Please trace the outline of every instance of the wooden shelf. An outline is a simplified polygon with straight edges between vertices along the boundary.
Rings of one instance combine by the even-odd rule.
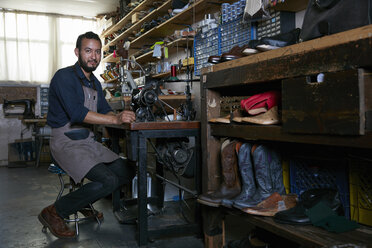
[[[113,40],[111,41],[107,44],[102,47],[103,51],[107,50],[110,46],[114,45],[119,42],[119,41],[128,37],[133,33],[133,31],[139,30],[144,22],[150,21],[156,17],[159,16],[166,14],[168,9],[172,6],[171,5],[172,0],[168,0],[159,7],[135,23],[129,28],[119,35]],[[132,11],[122,19],[123,22],[126,21],[121,27],[123,27],[128,21],[131,17],[131,14],[135,13]],[[142,3],[149,2],[147,1],[146,1]],[[119,27],[115,32],[116,31],[120,29]],[[110,32],[110,33],[114,32],[114,31]],[[140,10],[135,11],[136,12]]]
[[[248,219],[249,222],[255,225],[278,235],[291,240],[301,245],[301,247],[330,247],[336,244],[345,244],[349,243],[356,244],[363,244],[369,247],[372,242],[372,232],[371,228],[367,228],[362,226],[356,230],[338,234],[325,231],[325,230],[311,225],[303,226],[296,225],[282,224],[277,223],[270,217],[260,217],[249,215],[243,216]]]
[[[137,12],[144,10],[152,5],[151,3],[154,1],[150,0],[145,0],[136,7],[126,15],[117,23],[106,30],[101,34],[101,37],[105,37],[105,36],[110,34],[122,28],[130,21],[131,21],[132,13],[133,15],[136,11]]]
[[[223,3],[228,2],[234,2],[230,0],[199,0],[199,1],[191,5],[187,9],[171,18],[165,22],[159,25],[140,36],[131,42],[131,47],[136,48],[140,48],[146,44],[152,43],[157,40],[165,37],[174,33],[175,30],[179,30],[187,27],[195,22],[202,20],[204,17],[205,13],[212,13],[218,11]]]
[[[169,72],[166,72],[152,75],[153,78],[163,78],[171,75],[171,74],[170,70]],[[186,67],[182,67],[181,70],[181,72],[185,72],[187,71]],[[192,65],[190,69],[192,72],[194,68]],[[178,70],[177,72],[179,72]]]
[[[312,75],[323,72],[341,71],[346,69],[367,66],[371,66],[372,50],[369,45],[372,41],[370,34],[372,31],[372,25],[366,26],[316,39],[285,47],[222,63],[202,69],[202,74],[206,74],[206,87],[211,89],[215,88],[240,85],[277,80],[305,75]]]
[[[193,46],[193,43],[194,39],[192,38],[182,38],[175,40],[167,44],[162,46],[162,48],[166,46],[167,48],[168,46],[169,53],[172,53],[177,51],[177,48],[180,49],[184,48],[189,47],[189,48]],[[159,60],[158,58],[154,57],[152,57],[153,51],[151,51],[136,57],[136,61],[141,64],[141,63],[146,62],[154,62]]]
[[[118,82],[118,78],[113,78],[115,79],[111,79],[103,82],[107,84],[110,83]]]
[[[287,153],[301,153],[303,147],[309,148],[306,152],[308,159],[317,158],[317,153],[322,160],[329,158],[330,153],[320,154],[326,146],[339,154],[343,151],[346,156],[357,151],[362,153],[369,154],[372,147],[372,130],[368,127],[364,135],[332,135],[328,133],[320,134],[314,134],[310,131],[294,134],[292,129],[288,130],[278,125],[265,126],[261,125],[233,123],[229,124],[218,123],[209,123],[207,120],[221,116],[221,97],[243,95],[270,89],[282,89],[282,104],[288,98],[300,95],[298,91],[283,91],[286,81],[296,78],[304,78],[322,73],[327,74],[338,74],[342,72],[354,70],[358,72],[358,77],[354,80],[342,78],[344,85],[358,83],[359,99],[365,102],[355,104],[358,115],[357,120],[368,123],[372,107],[370,103],[371,95],[371,77],[366,78],[362,72],[372,67],[372,51],[371,47],[372,39],[372,25],[366,26],[270,51],[211,66],[202,70],[201,84],[201,140],[203,152],[202,156],[203,170],[203,187],[204,193],[218,189],[220,185],[219,175],[221,160],[220,153],[222,137],[238,138],[250,141],[265,141],[262,143],[279,143]],[[293,241],[304,247],[329,247],[333,245],[350,243],[363,244],[369,247],[372,242],[372,228],[361,227],[353,231],[337,234],[312,226],[299,226],[279,224],[269,217],[258,217],[244,214],[248,222],[264,229]],[[223,235],[208,236],[209,247],[220,247],[223,239]],[[336,98],[333,91],[323,92],[318,95],[330,99],[336,103],[344,101],[344,98]],[[306,117],[311,116],[306,112],[297,111],[297,117],[306,124]],[[311,103],[314,108],[326,106],[318,98]],[[310,83],[315,96],[320,91],[317,83]],[[348,94],[355,96],[346,87],[337,82],[337,86]],[[288,107],[308,104],[299,97],[296,102]],[[335,119],[345,120],[335,111],[329,115],[336,115]],[[331,121],[320,126],[334,125],[339,124]],[[317,121],[321,122],[326,118],[320,117]],[[294,151],[288,151],[287,146],[292,147]],[[218,221],[213,217],[214,225]],[[208,226],[208,218],[204,219]],[[346,125],[345,129],[351,128]]]
[[[303,134],[292,134],[283,132],[281,126],[265,126],[246,124],[225,124],[220,123],[216,124],[209,124],[211,129],[211,134],[214,136],[240,138],[250,140],[260,140],[273,141],[290,142],[310,144],[321,144],[325,145],[349,147],[364,148],[372,148],[372,133],[370,132],[364,135],[356,136],[325,135]]]
[[[113,55],[114,54],[111,54],[107,56],[108,57],[103,58],[101,62],[103,63],[107,63],[111,62],[116,63],[120,61],[120,58],[118,57],[114,58]]]

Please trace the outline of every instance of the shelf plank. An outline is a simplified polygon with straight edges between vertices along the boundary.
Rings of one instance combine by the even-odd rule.
[[[367,228],[362,226],[356,230],[338,234],[325,231],[325,230],[311,225],[303,226],[296,225],[282,224],[277,223],[270,217],[260,217],[249,215],[245,216],[248,221],[256,226],[263,228],[280,236],[284,237],[302,245],[304,247],[331,247],[332,245],[349,243],[356,244],[363,244],[369,247],[372,243],[372,228]]]
[[[111,54],[107,56],[108,57],[103,58],[101,62],[104,63],[112,62],[116,63],[120,61],[120,58],[118,57],[114,58],[113,55],[114,54]]]
[[[200,127],[200,122],[198,121],[174,121],[168,122],[164,121],[158,122],[142,122],[124,123],[121,125],[103,125],[103,126],[111,128],[121,129],[128,130],[157,130],[178,129],[199,129]]]
[[[102,47],[102,50],[106,50],[111,46],[117,44],[119,41],[128,37],[133,33],[133,31],[139,30],[144,22],[146,22],[150,21],[156,17],[159,16],[166,14],[171,5],[172,0],[168,0],[162,5],[156,9],[154,10],[143,18],[138,21],[129,28],[119,35],[113,40],[111,41],[107,44]],[[123,21],[127,16],[122,19]],[[130,13],[128,14],[131,17]]]
[[[264,126],[245,124],[225,124],[219,123],[217,124],[209,124],[212,136],[230,137],[241,138],[251,140],[262,140],[273,141],[290,142],[310,144],[321,144],[325,145],[349,147],[362,148],[372,148],[372,133],[368,132],[364,135],[356,136],[342,135],[325,135],[303,134],[294,134],[286,133],[283,131],[281,126]]]
[[[154,78],[163,78],[171,75],[171,71],[166,72],[157,74],[150,75]],[[181,73],[185,72],[187,71],[186,67],[182,67],[181,69]],[[194,67],[192,66],[190,66],[190,71],[193,71]],[[177,73],[179,72],[178,70]]]
[[[277,80],[293,77],[316,74],[322,72],[331,72],[344,70],[352,68],[365,67],[372,66],[372,51],[371,47],[372,39],[372,25],[368,25],[362,27],[324,37],[281,48],[265,52],[204,68],[202,72],[205,76],[204,82],[206,88],[214,88]]]
[[[110,34],[122,28],[130,21],[131,21],[131,18],[134,13],[137,12],[141,11],[147,8],[149,8],[149,6],[152,6],[152,0],[145,0],[136,7],[126,15],[117,23],[111,27],[109,28],[101,34],[101,37],[105,37],[105,36]]]

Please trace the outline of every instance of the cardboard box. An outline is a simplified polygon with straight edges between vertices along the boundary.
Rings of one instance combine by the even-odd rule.
[[[194,57],[191,57],[187,59],[183,59],[182,62],[183,66],[192,65],[194,65]]]
[[[132,16],[132,24],[138,21],[139,21],[139,12],[135,12]]]

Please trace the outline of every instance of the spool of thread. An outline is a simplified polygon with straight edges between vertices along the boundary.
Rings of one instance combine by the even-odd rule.
[[[177,66],[173,65],[171,67],[171,77],[176,77],[176,67]]]

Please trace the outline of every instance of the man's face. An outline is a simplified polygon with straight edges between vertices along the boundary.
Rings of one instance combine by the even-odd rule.
[[[83,40],[82,38],[81,46],[80,50],[75,49],[75,53],[77,53],[79,63],[85,72],[91,72],[95,70],[98,66],[101,60],[101,44],[98,40],[92,39],[88,39],[84,38]]]

